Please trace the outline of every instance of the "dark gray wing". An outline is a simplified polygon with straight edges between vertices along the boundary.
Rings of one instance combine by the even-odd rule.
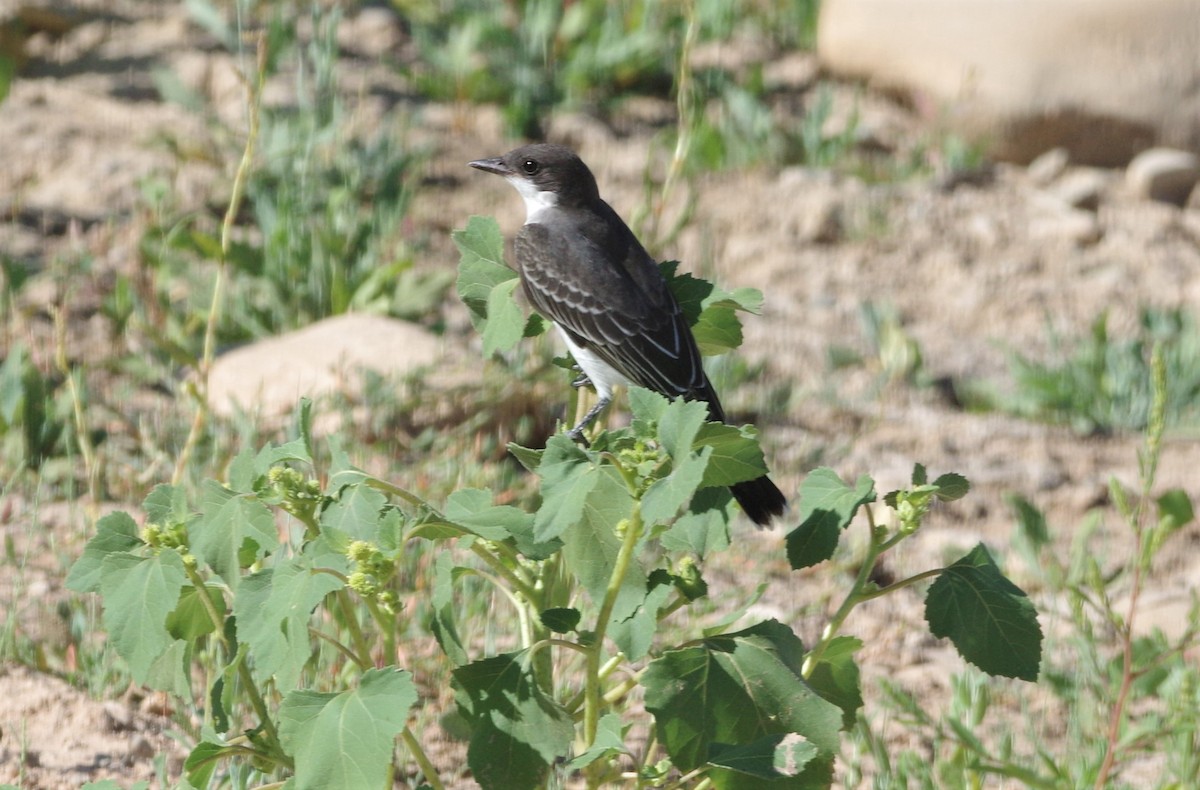
[[[657,267],[626,226],[604,204],[615,224],[602,216],[583,217],[564,213],[562,220],[525,225],[514,240],[514,251],[521,271],[524,290],[534,307],[569,333],[573,341],[590,350],[634,383],[670,397],[681,395],[709,402],[715,419],[722,418],[720,406],[703,369],[699,350],[678,304]]]

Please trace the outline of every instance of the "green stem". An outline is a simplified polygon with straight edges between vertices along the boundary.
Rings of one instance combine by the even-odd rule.
[[[594,633],[594,643],[589,646],[586,671],[584,730],[585,748],[590,748],[595,740],[602,701],[600,686],[602,679],[600,675],[604,638],[618,596],[632,562],[635,549],[643,531],[643,524],[640,511],[640,503],[635,499],[633,510],[607,586]]]
[[[860,591],[857,603],[860,603],[884,596],[927,579],[937,577],[944,572],[946,568],[935,568],[911,576],[887,586],[869,591]]]
[[[395,660],[396,650],[396,620],[395,615],[384,612],[373,598],[364,598],[368,609],[373,619],[384,635],[384,642],[385,660],[390,663]]]
[[[409,727],[406,725],[401,733],[401,737],[410,753],[413,757],[421,771],[427,784],[435,790],[444,790],[444,786],[440,780],[436,770]]]
[[[278,732],[271,718],[263,698],[244,660],[236,655],[231,658],[236,664],[239,678],[264,729],[270,740],[271,759],[292,768],[292,761],[279,746]],[[224,619],[216,609],[209,595],[204,581],[195,567],[185,562],[184,567],[187,576],[197,591],[202,604],[214,625],[214,635],[228,654],[229,647],[224,631]]]
[[[852,610],[870,594],[864,592],[870,583],[870,576],[887,540],[878,538],[871,507],[866,507],[870,537],[867,552],[861,563],[857,576],[849,592],[823,631],[820,639],[805,659],[802,668],[803,678],[809,678],[833,639],[837,634]]]
[[[471,544],[471,550],[485,562],[490,568],[507,581],[527,600],[532,603],[538,601],[538,594],[532,585],[523,579],[477,540]]]
[[[354,606],[345,587],[337,590],[336,595],[350,633],[356,655],[355,662],[361,669],[369,669],[373,667],[369,645],[358,622]]]

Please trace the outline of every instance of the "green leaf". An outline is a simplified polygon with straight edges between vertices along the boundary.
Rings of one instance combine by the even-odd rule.
[[[127,513],[118,511],[108,514],[97,521],[97,534],[88,541],[81,556],[73,565],[66,579],[66,587],[77,592],[100,592],[102,562],[110,554],[125,554],[142,545],[137,524]]]
[[[175,550],[164,550],[150,557],[142,557],[129,553],[110,553],[102,560],[100,572],[100,591],[104,601],[103,622],[110,639],[121,656],[129,663],[132,676],[137,683],[145,682],[150,666],[175,642],[164,625],[168,614],[175,608],[186,580],[182,557]]]
[[[863,646],[863,642],[858,638],[847,636],[838,636],[830,641],[820,659],[815,665],[807,680],[810,686],[825,699],[837,705],[842,711],[844,730],[850,730],[855,724],[858,710],[863,706],[860,675],[854,656]]]
[[[457,632],[453,592],[454,570],[454,559],[447,553],[438,553],[434,568],[434,581],[431,600],[432,608],[431,629],[442,650],[455,666],[461,666],[468,663],[469,655]]]
[[[944,570],[928,591],[926,599],[926,619],[934,636],[950,638],[961,656],[989,674],[1035,681],[1040,667],[1042,634],[1035,609],[1023,591],[1003,576],[982,542],[965,556]]]
[[[469,723],[472,735],[468,750],[468,764],[475,780],[485,790],[511,790],[536,787],[542,784],[555,762],[569,755],[574,732],[571,716],[555,701],[543,693],[529,671],[523,665],[523,651],[476,661],[452,670],[459,711]]]
[[[579,610],[574,608],[558,607],[544,610],[540,614],[540,620],[543,626],[556,633],[568,633],[574,631],[578,626],[581,619],[581,614]]]
[[[711,745],[709,764],[761,780],[770,780],[782,777],[795,777],[810,762],[818,756],[818,748],[794,732],[768,735],[743,746],[733,746],[717,743]]]
[[[722,354],[737,348],[741,345],[743,340],[742,325],[733,309],[726,307],[709,307],[702,312],[692,329],[701,354],[705,356],[713,356]]]
[[[536,514],[534,522],[534,538],[539,541],[546,541],[559,537],[568,529],[579,522],[587,498],[600,480],[599,468],[586,453],[564,434],[557,434],[549,439],[538,470],[541,480],[542,503]]]
[[[630,754],[623,741],[623,724],[620,715],[613,713],[607,713],[598,719],[596,737],[591,747],[568,763],[568,768],[574,771],[580,770],[598,759],[610,757],[616,754]]]
[[[165,624],[167,630],[172,637],[194,643],[199,638],[215,631],[216,627],[195,586],[188,585],[180,594],[176,607],[167,617]],[[215,586],[207,586],[205,590],[214,608],[223,619],[226,612],[226,602],[221,590]]]
[[[698,454],[686,455],[679,458],[670,474],[652,483],[643,496],[642,505],[642,515],[646,522],[652,524],[663,523],[673,518],[691,499],[701,482],[713,451],[712,446],[704,446]]]
[[[510,351],[525,335],[527,323],[522,310],[514,298],[514,292],[519,283],[519,279],[511,279],[495,286],[488,295],[486,303],[487,322],[482,331],[483,352],[488,358],[495,353]]]
[[[535,473],[540,465],[544,450],[528,448],[510,442],[506,447],[509,451],[522,465],[527,470]]]
[[[257,560],[278,548],[278,536],[273,514],[262,502],[247,495],[236,494],[210,479],[201,488],[200,517],[188,525],[189,544],[194,554],[206,562],[235,593],[241,576],[243,550]]]
[[[1157,500],[1160,524],[1163,525],[1164,536],[1181,528],[1192,522],[1195,516],[1191,501],[1187,493],[1181,489],[1173,489],[1160,496]]]
[[[190,678],[191,652],[190,645],[185,641],[177,639],[169,644],[165,651],[155,658],[148,668],[143,683],[148,687],[162,691],[191,703],[192,693]]]
[[[460,253],[457,284],[457,292],[470,311],[472,323],[478,331],[485,331],[488,320],[488,302],[491,292],[496,286],[518,277],[518,273],[504,263],[504,247],[502,234],[496,221],[492,217],[471,216],[468,221],[466,229],[452,232],[451,236]]]
[[[966,496],[970,489],[970,482],[963,476],[956,473],[947,473],[940,476],[934,480],[933,484],[937,489],[936,496],[943,501],[953,501]]]
[[[673,459],[680,460],[690,456],[693,444],[700,429],[708,419],[708,405],[698,401],[687,401],[682,398],[675,398],[660,414],[657,420],[657,437],[662,446]]]
[[[719,486],[726,487],[736,483],[754,480],[768,472],[754,426],[743,426],[739,427],[707,421],[698,432],[693,445],[697,450],[708,445],[713,448],[702,482],[702,487]]]
[[[494,505],[492,492],[485,489],[459,489],[448,497],[445,507],[446,518],[467,528],[472,533],[492,541],[505,541],[517,534],[526,535],[532,533],[534,518],[532,514],[515,507]]]
[[[653,643],[653,638],[658,630],[658,613],[672,595],[675,589],[670,580],[670,575],[660,572],[663,578],[656,583],[646,582],[651,585],[644,598],[631,615],[615,621],[608,625],[607,634],[630,661],[639,661],[647,655]]]
[[[873,481],[868,476],[860,476],[854,488],[849,488],[834,471],[828,468],[819,468],[810,473],[801,485],[799,496],[799,514],[802,523],[785,538],[789,561],[793,570],[815,565],[832,557],[842,531],[850,524],[860,506],[874,501],[876,497]]]
[[[322,533],[332,529],[348,540],[362,540],[374,543],[378,542],[379,529],[387,502],[387,496],[363,483],[342,487],[335,501],[331,502],[321,513],[319,520]]]
[[[796,775],[775,767],[764,774],[773,778],[772,787],[819,787],[829,783],[843,715],[837,706],[821,698],[804,682],[800,670],[804,646],[784,624],[768,621],[736,633],[707,638],[699,645],[669,652],[650,663],[643,678],[646,708],[654,715],[659,739],[680,771],[688,771],[710,763],[733,747],[748,747],[766,738],[793,733],[800,736],[816,750]],[[727,768],[716,768],[709,774],[718,788],[745,788],[761,786],[761,776],[753,779]],[[807,749],[789,753],[788,759],[805,759]],[[755,770],[764,768],[759,760]]]
[[[187,523],[192,515],[187,505],[186,492],[182,486],[159,484],[153,488],[143,501],[143,507],[146,517],[146,522],[151,524],[166,525]]]
[[[320,540],[306,545],[303,555],[245,577],[233,604],[239,639],[249,645],[252,675],[260,684],[273,677],[281,692],[294,688],[313,650],[308,628],[311,613],[325,596],[343,586],[337,575],[318,571],[324,567],[345,574],[349,567],[344,556],[333,552]]]
[[[408,671],[389,669],[370,669],[363,674],[358,687],[338,694],[307,691],[293,691],[285,696],[279,710],[279,737],[286,751],[295,758],[295,789],[346,790],[383,787],[387,784],[396,736],[403,730],[409,710],[417,699],[416,688]]]
[[[584,588],[595,602],[603,601],[621,546],[621,539],[617,533],[618,525],[632,514],[632,498],[620,474],[611,466],[597,467],[593,487],[580,509],[580,518],[568,527],[563,536],[563,554],[567,570]],[[620,621],[632,614],[645,598],[647,587],[646,573],[635,557],[624,577],[613,608],[613,621]]]
[[[1051,539],[1044,514],[1031,502],[1020,494],[1007,494],[1005,498],[1016,517],[1018,529],[1035,549],[1048,545]]]
[[[732,497],[728,489],[723,487],[700,488],[692,498],[687,512],[676,519],[674,524],[658,538],[663,548],[670,551],[687,551],[702,559],[710,553],[723,551],[730,545],[729,530]]]

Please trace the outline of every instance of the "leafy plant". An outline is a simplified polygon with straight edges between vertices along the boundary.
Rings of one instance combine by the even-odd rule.
[[[237,456],[224,482],[208,481],[193,501],[181,487],[158,486],[145,501],[142,528],[123,512],[105,516],[67,580],[72,589],[101,593],[108,636],[137,681],[190,700],[196,668],[202,668],[204,716],[184,768],[193,787],[219,782],[221,764],[243,765],[267,776],[294,776],[295,787],[360,787],[389,785],[397,771],[444,786],[409,720],[419,697],[412,669],[396,665],[400,646],[435,640],[449,664],[470,773],[483,787],[544,787],[555,775],[579,774],[591,788],[626,780],[640,787],[679,786],[701,780],[717,788],[827,786],[843,730],[853,724],[862,705],[855,655],[862,642],[839,632],[853,607],[898,588],[933,578],[926,613],[934,633],[950,638],[966,658],[992,673],[1033,679],[1040,661],[1040,631],[1028,600],[1003,576],[982,545],[951,565],[878,589],[870,572],[879,556],[916,531],[934,501],[963,497],[968,483],[955,474],[928,481],[918,466],[910,489],[885,496],[895,527],[875,522],[871,479],[847,487],[830,469],[812,472],[800,490],[799,524],[784,541],[793,568],[808,567],[831,557],[845,528],[863,512],[872,536],[859,576],[817,643],[807,648],[786,624],[771,620],[735,627],[763,589],[719,610],[720,620],[679,642],[672,615],[706,600],[705,558],[730,549],[731,485],[766,471],[754,429],[708,422],[705,406],[632,389],[630,426],[597,432],[587,448],[554,434],[543,449],[509,448],[538,481],[536,504],[501,504],[488,489],[460,489],[438,507],[413,491],[357,470],[335,444],[327,467],[315,459],[308,406],[302,405],[297,439]],[[456,240],[463,252],[458,284],[491,352],[507,350],[542,325],[517,310],[495,222],[474,218]],[[731,349],[741,341],[735,310],[756,306],[759,296],[746,290],[725,293],[668,265],[664,268],[708,351]],[[418,591],[410,563],[419,544],[438,545],[429,593]],[[504,602],[504,617],[471,603],[489,590]],[[632,734],[643,715],[653,718],[648,742]],[[393,741],[400,738],[408,760],[394,763]],[[502,623],[501,630],[481,642],[479,633]],[[641,690],[646,713],[632,699]]]
[[[1123,340],[1111,336],[1106,312],[1095,319],[1088,336],[1062,349],[1062,362],[1038,362],[1016,352],[1010,362],[1017,389],[1011,397],[996,397],[991,400],[998,407],[1035,418],[1065,423],[1082,433],[1122,430],[1145,430],[1149,424],[1153,396],[1150,371],[1150,350],[1157,342],[1162,346],[1163,361],[1173,386],[1166,396],[1164,418],[1169,425],[1196,421],[1200,390],[1200,335],[1192,315],[1181,310],[1144,309],[1136,335]]]
[[[1110,499],[1130,544],[1117,563],[1106,563],[1097,543],[1103,515],[1097,512],[1076,532],[1069,553],[1055,548],[1046,515],[1024,496],[1012,495],[1009,500],[1017,526],[1016,544],[1040,583],[1064,603],[1061,633],[1042,673],[1050,698],[1037,713],[1026,713],[1032,731],[1005,733],[995,744],[978,737],[995,702],[977,673],[954,677],[951,708],[941,717],[929,714],[920,700],[890,683],[884,686],[887,699],[908,726],[932,746],[929,752],[886,755],[866,721],[856,735],[872,754],[878,780],[906,786],[949,788],[978,786],[987,777],[1007,777],[1034,788],[1189,787],[1200,781],[1200,760],[1196,760],[1200,715],[1200,670],[1186,657],[1200,644],[1200,602],[1193,593],[1190,610],[1171,635],[1137,625],[1146,615],[1147,604],[1141,596],[1164,551],[1195,518],[1192,499],[1181,489],[1156,492],[1156,478],[1171,391],[1166,350],[1157,344],[1151,354],[1149,388],[1152,394],[1145,446],[1140,455],[1140,487],[1132,491],[1114,478],[1109,485]],[[1134,766],[1152,764],[1158,781],[1133,777]]]

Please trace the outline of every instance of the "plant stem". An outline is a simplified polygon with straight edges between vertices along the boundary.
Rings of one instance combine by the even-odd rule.
[[[206,424],[208,415],[208,380],[215,353],[215,333],[223,296],[224,284],[228,266],[227,258],[231,243],[232,228],[244,196],[247,180],[253,161],[259,130],[261,95],[267,68],[267,39],[265,33],[260,33],[257,44],[257,83],[252,87],[247,85],[249,109],[249,125],[247,138],[242,157],[236,170],[230,199],[221,225],[220,252],[204,334],[202,354],[197,367],[199,385],[193,390],[196,400],[196,411],[188,436],[176,462],[171,484],[178,485]]]
[[[442,784],[435,768],[409,727],[406,725],[401,733],[401,737],[410,753],[413,757],[421,771],[427,784],[435,790],[444,790],[444,785]]]
[[[589,646],[586,670],[584,731],[585,748],[590,748],[594,742],[597,732],[602,700],[600,688],[601,680],[601,659],[605,634],[617,599],[633,559],[634,552],[643,530],[643,524],[640,511],[640,502],[634,500],[633,510],[607,586],[594,631],[594,643]]]
[[[363,670],[373,667],[369,645],[358,622],[353,604],[345,588],[341,588],[335,593],[345,618],[347,627],[350,633],[356,655],[355,661]]]

